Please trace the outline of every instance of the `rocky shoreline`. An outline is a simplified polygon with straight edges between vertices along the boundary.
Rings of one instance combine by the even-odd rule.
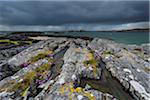
[[[133,99],[140,100],[150,100],[150,89],[149,85],[150,69],[150,63],[149,44],[145,44],[140,46],[132,45],[128,45],[116,43],[110,40],[95,38],[92,40],[76,38],[58,37],[49,37],[47,39],[22,48],[16,49],[15,53],[5,58],[1,57],[0,62],[0,100],[66,100],[70,99],[77,100],[114,100],[118,99],[123,100]],[[88,78],[93,80],[97,80],[107,82],[107,74],[103,74],[104,72],[104,68],[119,82],[119,84],[125,88],[124,91],[128,91],[129,97],[126,97],[120,93],[122,98],[112,94],[98,90],[88,84],[81,86],[81,80],[84,78]],[[2,56],[5,51],[7,55],[7,50],[0,50]],[[110,81],[110,88],[114,86]],[[102,61],[105,64],[102,67]],[[119,91],[118,89],[113,91]]]

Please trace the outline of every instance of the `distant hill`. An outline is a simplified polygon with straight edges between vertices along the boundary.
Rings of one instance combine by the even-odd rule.
[[[148,28],[143,29],[137,28],[138,29],[134,29],[122,30],[116,30],[116,32],[149,32],[150,29]]]
[[[1,34],[5,33],[18,34],[22,33],[26,33],[30,34],[28,33],[33,34],[38,34],[39,33],[40,34],[44,32],[49,32],[56,33],[69,32],[91,32],[93,31],[83,30],[68,30],[64,31],[0,31]],[[150,28],[146,28],[140,29],[142,28],[137,28],[135,29],[129,29],[115,30],[100,30],[96,32],[149,32]]]

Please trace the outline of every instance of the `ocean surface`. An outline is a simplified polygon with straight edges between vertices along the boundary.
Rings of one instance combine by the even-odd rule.
[[[145,43],[149,43],[150,39],[150,35],[149,32],[69,32],[57,33],[45,32],[45,34],[53,35],[62,36],[82,36],[96,38],[103,38],[112,40],[120,43],[129,44],[133,44],[140,45]],[[7,33],[1,32],[0,31],[0,35],[3,35]]]
[[[145,43],[149,43],[149,32],[68,32],[64,33],[59,33],[56,35],[63,36],[65,35],[70,36],[81,36],[92,37],[96,38],[95,37],[99,38],[103,38],[113,40],[120,43],[131,44],[135,44],[139,45]],[[48,34],[50,34],[49,32]]]

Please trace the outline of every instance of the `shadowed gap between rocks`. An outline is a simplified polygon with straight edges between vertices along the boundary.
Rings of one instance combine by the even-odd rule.
[[[69,47],[65,47],[65,48],[54,55],[54,64],[52,65],[51,72],[51,78],[49,79],[53,80],[60,74],[62,65],[63,65],[64,61],[63,62],[63,57],[65,53]],[[36,95],[40,93],[43,89],[42,88],[38,88],[37,90],[37,94]]]
[[[102,69],[101,79],[93,79],[82,77],[80,80],[80,85],[81,87],[85,87],[87,84],[91,86],[91,90],[92,88],[100,91],[104,93],[108,93],[114,96],[116,96],[114,97],[120,100],[134,100],[134,99],[127,89],[126,91],[125,89],[117,79],[112,76],[110,72],[106,69],[105,64],[102,60],[100,63],[100,65]]]
[[[64,49],[54,55],[54,61],[55,61],[54,65],[53,65],[51,70],[52,72],[52,79],[54,79],[60,74],[62,65],[63,65],[64,61],[63,62],[63,57],[65,53],[69,47],[65,47]]]

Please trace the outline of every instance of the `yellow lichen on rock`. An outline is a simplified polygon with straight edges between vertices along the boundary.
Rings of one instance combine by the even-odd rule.
[[[77,93],[84,96],[89,98],[89,100],[96,100],[96,99],[93,94],[86,91],[81,87],[74,88],[73,84],[71,81],[70,83],[66,83],[63,85],[62,86],[60,89],[61,96],[62,95],[67,95],[70,100],[72,100],[74,96],[74,93]]]
[[[93,59],[94,57],[95,56],[91,53],[88,53],[87,55],[88,59]]]
[[[51,50],[49,50],[44,53],[48,54],[51,54],[55,53]]]
[[[89,100],[96,100],[95,96],[91,93],[87,92],[83,94],[85,95],[84,96],[88,97]]]
[[[90,65],[93,69],[94,75],[96,75],[97,68],[98,64],[98,62],[94,57],[94,51],[89,51],[87,54],[87,60],[83,61],[84,66],[86,67],[90,67]]]
[[[22,94],[23,98],[24,97],[27,95],[29,88],[29,86]]]

